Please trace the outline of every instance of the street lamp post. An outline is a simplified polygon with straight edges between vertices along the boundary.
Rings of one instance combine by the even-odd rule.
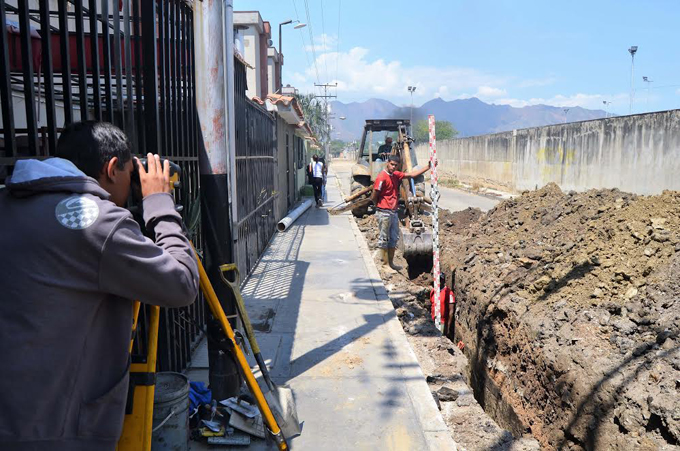
[[[304,27],[307,25],[304,23],[302,23],[298,20],[292,21],[294,20],[288,20],[279,24],[279,49],[278,47],[280,61],[283,57],[282,48],[282,26],[294,23],[298,24],[294,26],[295,29],[299,29]],[[283,86],[282,85],[282,67],[283,65],[281,61],[279,72],[279,87]]]
[[[410,119],[411,125],[413,128],[413,93],[416,89],[416,87],[414,86],[408,86],[408,88],[407,88],[411,95],[411,102],[410,113],[411,118]]]
[[[605,118],[609,117],[608,116],[608,107],[611,103],[611,101],[609,101],[603,100],[603,104],[605,105]]]
[[[564,123],[568,122],[567,121],[567,116],[569,109],[570,108],[565,108],[563,109],[564,113]]]
[[[628,50],[631,55],[632,60],[631,61],[631,84],[630,99],[630,103],[629,114],[633,114],[634,92],[634,56],[638,49],[638,46],[631,46]]]
[[[647,111],[649,111],[649,105],[648,107],[649,97],[650,83],[654,82],[651,80],[646,76],[644,76],[642,77],[643,81],[647,84],[647,92],[646,101]]]

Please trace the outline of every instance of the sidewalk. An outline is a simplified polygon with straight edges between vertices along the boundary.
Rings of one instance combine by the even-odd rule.
[[[285,232],[277,234],[243,289],[243,295],[261,347],[275,383],[291,385],[295,393],[299,417],[303,425],[302,435],[290,441],[291,448],[301,450],[375,450],[455,450],[455,445],[435,404],[417,360],[406,339],[362,235],[350,215],[330,216],[325,209],[312,208]],[[197,354],[188,376],[194,380],[207,380],[206,360]],[[328,206],[338,204],[341,199],[335,174],[328,174]],[[192,441],[192,449],[204,449]],[[207,354],[204,348],[198,354]]]

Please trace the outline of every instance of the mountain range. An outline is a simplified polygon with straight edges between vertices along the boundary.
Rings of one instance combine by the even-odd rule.
[[[516,129],[561,123],[565,122],[565,108],[546,105],[532,105],[519,108],[506,105],[489,104],[474,98],[446,101],[440,98],[435,98],[418,107],[413,107],[413,121],[424,119],[430,114],[434,114],[437,120],[450,121],[459,132],[459,137],[493,133]],[[361,136],[365,119],[401,118],[408,119],[412,116],[410,107],[400,107],[387,100],[373,98],[362,102],[343,103],[339,101],[331,101],[331,109],[334,115],[331,123],[334,132],[333,139],[340,139],[344,141],[358,140]],[[579,107],[569,107],[566,117],[568,122],[605,118],[606,112],[602,110],[590,110]]]

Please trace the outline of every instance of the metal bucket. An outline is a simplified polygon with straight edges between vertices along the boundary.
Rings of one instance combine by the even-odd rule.
[[[183,451],[188,449],[189,435],[188,415],[189,407],[189,381],[187,377],[181,374],[172,372],[162,372],[157,374],[154,398],[152,445],[151,449],[155,451]]]

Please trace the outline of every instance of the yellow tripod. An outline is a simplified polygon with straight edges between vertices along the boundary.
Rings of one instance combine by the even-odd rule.
[[[131,391],[132,400],[128,400],[129,408],[131,405],[131,410],[126,412],[122,433],[117,446],[117,451],[149,451],[151,446],[156,365],[157,359],[158,337],[160,310],[159,306],[150,306],[150,313],[148,339],[148,351],[145,363],[132,363],[130,367]],[[138,319],[140,307],[139,301],[135,301],[133,307],[133,333],[130,346],[131,353],[138,326]]]
[[[148,339],[148,352],[146,363],[132,364],[130,372],[131,379],[135,384],[132,390],[133,401],[130,413],[125,416],[123,432],[119,441],[117,451],[149,451],[151,447],[156,362],[158,342],[159,307],[152,305],[151,310]],[[245,377],[247,386],[253,395],[263,417],[264,421],[277,444],[278,449],[282,451],[288,450],[287,443],[258,383],[255,378],[242,350],[236,341],[234,333],[219,302],[217,296],[198,255],[196,255],[200,279],[200,287],[212,314],[219,323],[228,339],[228,343]],[[132,351],[134,332],[137,328],[140,304],[135,300],[134,307],[133,340],[131,340],[130,351]]]

